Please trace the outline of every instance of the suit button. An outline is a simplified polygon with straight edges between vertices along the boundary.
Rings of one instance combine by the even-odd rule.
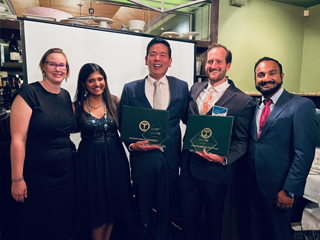
[[[257,145],[260,145],[260,142],[257,142]]]

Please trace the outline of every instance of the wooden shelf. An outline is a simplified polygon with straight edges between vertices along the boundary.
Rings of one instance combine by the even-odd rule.
[[[196,42],[197,52],[197,54],[201,54],[207,51],[208,47],[210,44],[210,42],[208,41],[193,40],[191,41]]]
[[[21,67],[0,67],[0,71],[15,72],[23,72],[23,68]]]
[[[314,102],[315,106],[315,107],[319,109],[320,107],[320,95],[312,94],[307,94],[295,93],[293,94],[308,98]],[[256,100],[260,99],[263,96],[259,93],[248,93],[246,94],[252,97]]]
[[[0,19],[0,23],[1,29],[19,30],[20,32],[20,24],[18,20],[17,21],[9,20]]]
[[[320,97],[320,95],[314,94],[307,94],[297,93],[293,93],[293,94],[305,97]],[[263,95],[260,93],[246,93],[247,95],[256,97],[260,97]]]
[[[197,61],[199,56],[199,59],[202,63],[200,74],[195,76],[195,81],[198,81],[199,77],[202,80],[207,77],[205,73],[204,67],[205,65],[206,52],[210,43],[209,41],[191,40],[196,43],[196,55],[197,59],[196,59]]]
[[[316,94],[307,94],[297,93],[293,93],[296,95],[308,97],[320,97],[320,95]]]
[[[260,97],[263,95],[260,93],[245,93],[248,95],[254,97]]]
[[[0,19],[0,33],[1,39],[8,41],[11,39],[11,35],[14,34],[16,40],[20,40],[20,21],[6,20]]]
[[[4,62],[2,67],[1,65],[0,67],[0,71],[8,71],[21,72],[23,71],[22,64],[23,63],[13,62]]]
[[[208,41],[195,40],[193,41],[197,43],[197,48],[206,48],[207,49],[210,44],[210,42]]]

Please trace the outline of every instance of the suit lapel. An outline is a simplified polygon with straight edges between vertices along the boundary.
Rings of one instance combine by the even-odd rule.
[[[234,85],[232,81],[230,80],[228,80],[228,81],[230,85],[225,91],[223,94],[214,105],[222,107],[232,98],[236,96],[236,90]],[[213,107],[208,111],[207,115],[211,115],[212,113]]]
[[[171,99],[167,109],[168,111],[170,107],[174,106],[174,102],[176,101],[177,97],[179,90],[178,92],[178,87],[176,79],[168,76],[167,77],[170,90]]]
[[[229,100],[235,96],[236,96],[236,93],[234,89],[233,90],[233,85],[230,85],[223,94],[220,98],[215,104],[215,105],[220,106],[222,106],[226,104]]]
[[[254,139],[256,142],[258,139],[257,126],[256,121],[256,117],[259,106],[261,104],[261,100],[259,101],[257,102],[259,103],[257,103],[254,115],[251,126],[251,135]]]
[[[135,90],[138,98],[142,104],[145,108],[152,108],[146,96],[145,91],[145,85],[146,77],[145,79],[137,83],[136,88]]]
[[[260,135],[260,138],[267,130],[271,124],[279,115],[288,105],[289,100],[294,96],[290,94],[285,90],[284,90],[282,94],[278,100],[270,114],[267,119]]]
[[[194,113],[192,114],[199,115],[199,111],[198,106],[196,101],[203,89],[207,87],[208,83],[209,82],[202,82],[198,84],[197,83],[197,87],[194,91],[191,96],[192,101],[190,103],[191,107],[190,105],[190,110],[194,111]]]

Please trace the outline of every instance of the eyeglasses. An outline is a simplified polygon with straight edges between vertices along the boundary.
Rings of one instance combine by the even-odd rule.
[[[67,64],[57,64],[53,62],[49,61],[44,62],[46,63],[49,68],[53,69],[58,67],[63,70],[69,67],[68,66]]]

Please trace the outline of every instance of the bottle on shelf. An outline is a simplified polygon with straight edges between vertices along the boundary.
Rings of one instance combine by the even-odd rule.
[[[16,85],[17,89],[20,88],[23,83],[23,82],[19,75],[17,73],[15,77],[16,77],[16,81],[17,87]]]
[[[18,79],[16,77],[12,76],[11,79],[12,79],[11,88],[11,103],[12,103],[15,97],[15,96],[17,89],[19,89]]]
[[[3,87],[2,80],[2,75],[0,75],[0,109],[2,109],[2,108],[5,104],[6,103],[5,88]],[[0,112],[1,114],[1,110]]]
[[[196,75],[201,75],[202,62],[199,53],[196,58]]]
[[[16,62],[20,63],[22,62],[21,53],[21,49],[18,43],[14,38],[14,34],[12,34],[11,39],[9,45],[9,52],[10,62]]]
[[[11,86],[8,80],[8,78],[5,78],[4,82],[3,80],[3,84],[5,91],[4,90],[5,94],[5,105],[8,107],[6,107],[7,109],[11,107],[9,107],[11,104]]]

